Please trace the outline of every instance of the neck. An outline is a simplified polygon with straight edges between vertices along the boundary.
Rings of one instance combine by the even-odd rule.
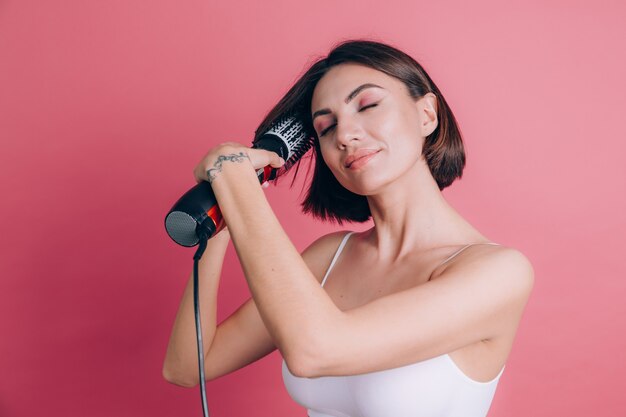
[[[470,241],[482,240],[487,241],[483,236],[458,214],[454,208],[450,206],[443,196],[422,157],[406,174],[387,185],[378,193],[368,196],[368,202],[372,215],[374,227],[367,232],[364,238],[376,249],[380,261],[392,263],[412,253],[444,246],[462,245]]]

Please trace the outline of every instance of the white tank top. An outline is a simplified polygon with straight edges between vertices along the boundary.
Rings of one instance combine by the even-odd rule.
[[[505,366],[493,380],[486,382],[475,381],[464,374],[447,353],[433,358],[404,366],[365,374],[311,378],[300,378],[291,374],[283,359],[282,364],[282,375],[285,386],[292,399],[307,409],[309,417],[483,417],[487,415],[499,380]],[[349,232],[343,239],[321,283],[322,287],[349,237],[353,232]],[[441,264],[446,262],[471,245],[464,247],[446,259]]]

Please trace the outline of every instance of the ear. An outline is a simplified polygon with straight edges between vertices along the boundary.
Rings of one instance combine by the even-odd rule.
[[[423,96],[416,102],[421,119],[420,129],[423,137],[426,137],[432,133],[438,126],[437,107],[437,99],[435,93],[429,92]]]

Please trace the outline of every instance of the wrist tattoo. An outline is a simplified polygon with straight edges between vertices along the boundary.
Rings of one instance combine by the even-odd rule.
[[[249,156],[244,152],[240,152],[237,154],[219,155],[213,167],[206,171],[209,183],[212,183],[216,177],[218,173],[222,171],[223,162],[227,161],[241,163],[246,159],[250,160]]]

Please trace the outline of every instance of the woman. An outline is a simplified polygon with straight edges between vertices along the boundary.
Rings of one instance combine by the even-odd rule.
[[[274,153],[229,142],[213,148],[193,171],[197,181],[210,180],[228,226],[211,239],[200,266],[203,315],[206,378],[210,380],[250,364],[278,348],[284,358],[283,374],[288,393],[314,416],[484,416],[488,411],[534,281],[533,268],[520,251],[491,242],[447,203],[440,192],[462,174],[465,158],[459,128],[442,94],[419,64],[398,49],[378,42],[358,40],[341,43],[306,72],[258,127],[257,136],[278,116],[296,108],[304,113],[304,122],[315,137],[315,172],[303,209],[323,219],[364,222],[371,216],[375,226],[362,233],[337,232],[321,237],[299,254],[277,221],[256,178],[255,169],[268,165],[279,168],[284,162]],[[191,283],[188,284],[177,315],[164,364],[164,377],[172,383],[190,387],[198,384]],[[223,257],[231,237],[253,297],[216,328],[216,296]]]

